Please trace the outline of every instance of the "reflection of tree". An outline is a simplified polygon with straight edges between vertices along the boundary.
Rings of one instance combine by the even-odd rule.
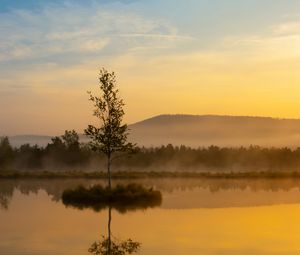
[[[8,209],[8,206],[11,198],[10,196],[6,196],[2,194],[0,194],[0,208],[2,208],[6,210]]]
[[[14,187],[10,185],[7,183],[0,183],[0,209],[8,209],[8,207],[13,195]]]
[[[111,207],[109,207],[108,212],[108,237],[102,236],[99,241],[95,241],[88,250],[88,252],[94,255],[122,255],[135,253],[139,250],[141,245],[139,242],[135,242],[131,239],[130,238],[126,240],[119,240],[116,238],[114,238],[111,232],[111,219],[112,221],[111,212]]]

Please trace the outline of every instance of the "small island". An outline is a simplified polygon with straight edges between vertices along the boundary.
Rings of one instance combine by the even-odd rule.
[[[109,187],[103,187],[100,185],[96,185],[89,188],[83,187],[85,186],[80,186],[74,189],[69,189],[64,191],[62,196],[62,200],[65,205],[74,207],[79,209],[90,208],[96,211],[109,207],[113,208],[121,212],[125,212],[129,210],[145,209],[161,205],[162,199],[162,195],[160,191],[155,190],[152,188],[146,188],[141,185],[137,184],[129,184],[127,185],[118,185],[110,189]]]

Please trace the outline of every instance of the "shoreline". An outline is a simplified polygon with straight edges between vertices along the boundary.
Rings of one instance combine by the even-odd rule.
[[[262,171],[240,172],[183,172],[153,171],[120,171],[116,172],[112,172],[112,179],[134,179],[157,178],[188,178],[211,179],[280,179],[293,178],[297,179],[300,178],[300,171]],[[56,172],[48,171],[0,171],[0,179],[27,179],[31,178],[38,179],[75,179],[79,178],[86,179],[107,179],[107,172],[93,172],[71,171],[54,171]]]

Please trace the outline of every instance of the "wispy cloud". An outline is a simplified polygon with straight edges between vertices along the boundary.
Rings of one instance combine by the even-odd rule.
[[[275,34],[280,35],[300,35],[300,22],[298,21],[294,21],[292,22],[287,22],[274,26],[273,30]]]
[[[237,53],[241,57],[246,55],[248,57],[247,60],[256,60],[271,61],[277,59],[292,59],[300,57],[300,22],[294,21],[296,22],[287,22],[275,25],[270,28],[268,33],[263,35],[259,34],[246,35],[238,36],[230,36],[223,39],[222,46],[223,50],[232,51],[230,52]]]
[[[172,44],[190,39],[190,37],[179,35],[176,29],[166,21],[148,18],[141,16],[130,11],[112,10],[107,6],[96,4],[92,6],[83,8],[82,6],[67,4],[60,6],[46,6],[39,12],[27,10],[16,10],[9,13],[4,13],[0,14],[0,61],[4,61],[42,58],[57,54],[63,54],[67,53],[80,54],[84,57],[84,54],[93,52],[96,54],[108,52],[113,48],[115,53],[125,52],[134,48],[147,45],[154,47],[159,44],[172,46]]]

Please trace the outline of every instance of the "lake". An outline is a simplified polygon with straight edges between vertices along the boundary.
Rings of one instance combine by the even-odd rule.
[[[156,207],[141,210],[137,209],[121,212],[111,209],[110,226],[112,240],[119,242],[130,239],[141,244],[137,254],[150,255],[183,254],[196,255],[230,255],[241,254],[245,255],[276,254],[300,254],[300,180],[233,180],[211,179],[144,179],[134,181],[150,187],[154,187],[162,192],[163,198],[161,205]],[[72,207],[66,207],[61,201],[61,196],[64,189],[75,187],[80,184],[87,186],[104,182],[100,180],[67,179],[63,180],[50,180],[37,179],[33,180],[0,180],[0,254],[7,255],[48,255],[70,254],[74,255],[91,254],[88,250],[94,242],[103,239],[108,233],[109,208],[97,212],[91,209],[80,210]],[[113,180],[114,184],[119,183],[125,183],[129,181]]]

